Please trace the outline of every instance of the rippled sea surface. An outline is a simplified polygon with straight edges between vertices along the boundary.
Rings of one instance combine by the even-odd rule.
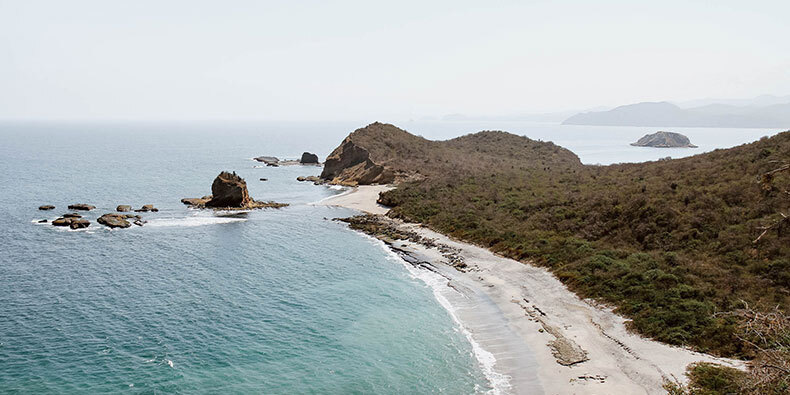
[[[475,393],[491,389],[471,345],[452,317],[435,299],[431,288],[377,242],[351,231],[331,219],[355,214],[350,210],[310,205],[342,191],[295,181],[295,177],[320,174],[319,166],[261,167],[250,158],[261,155],[295,158],[307,150],[325,157],[350,132],[364,123],[45,123],[0,122],[0,393],[172,393]],[[483,129],[503,129],[535,139],[552,140],[576,152],[585,163],[630,162],[682,156],[748,142],[780,130],[682,129],[700,149],[653,150],[626,145],[652,130],[640,128],[588,127],[513,123],[465,123],[407,122],[399,126],[428,138],[443,139]],[[246,179],[253,198],[289,203],[288,208],[229,215],[187,209],[179,199],[209,194],[212,179],[222,170],[235,171]],[[154,204],[160,212],[143,214],[146,226],[111,231],[94,222],[99,215],[113,211],[118,204]],[[35,222],[57,218],[71,203],[90,203],[98,208],[84,215],[93,222],[88,229],[73,231]],[[58,206],[51,213],[36,210],[43,203]]]
[[[45,393],[127,392],[398,393],[430,392],[471,393],[488,389],[471,347],[447,312],[436,302],[429,287],[411,275],[402,262],[391,257],[379,244],[330,219],[354,214],[348,210],[308,205],[341,191],[294,181],[297,176],[320,174],[319,167],[255,168],[251,157],[259,155],[296,156],[306,149],[326,155],[354,125],[285,127],[239,126],[151,125],[7,124],[0,125],[0,372],[0,392]],[[291,207],[233,216],[190,210],[179,199],[209,194],[212,180],[222,170],[235,170],[246,179],[253,198],[290,203]],[[147,225],[111,231],[93,221],[121,204],[154,204],[161,212],[142,214]],[[94,223],[86,230],[73,231],[33,222],[64,214],[69,203],[92,203],[97,209],[84,215]],[[42,203],[58,206],[51,213],[36,210]]]

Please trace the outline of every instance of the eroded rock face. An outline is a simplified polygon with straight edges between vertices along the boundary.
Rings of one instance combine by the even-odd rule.
[[[224,171],[215,178],[212,184],[212,199],[205,204],[209,207],[244,207],[249,206],[252,202],[247,189],[246,182],[234,172],[232,173]]]
[[[73,204],[68,206],[68,209],[72,210],[76,210],[89,211],[95,209],[95,206],[87,204],[81,203],[77,203],[79,204]]]
[[[302,164],[318,164],[319,162],[318,155],[307,152],[304,152],[301,157],[300,162]]]
[[[332,184],[348,185],[355,186],[353,185],[383,184],[392,183],[395,179],[395,174],[389,169],[375,163],[371,160],[369,152],[364,148],[359,146],[348,136],[340,146],[333,151],[326,159],[320,178]]]
[[[633,146],[654,147],[659,148],[697,148],[697,146],[693,145],[687,137],[681,134],[672,132],[659,131],[653,134],[645,135],[636,142],[631,144]]]

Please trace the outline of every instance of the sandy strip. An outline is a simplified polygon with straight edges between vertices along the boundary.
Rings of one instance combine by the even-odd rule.
[[[385,185],[374,185],[370,186],[363,186],[355,187],[352,191],[333,196],[316,203],[316,205],[337,206],[349,208],[374,214],[385,214],[388,210],[386,207],[376,203],[379,193],[393,189],[393,186]]]
[[[396,224],[436,242],[435,247],[408,241],[396,241],[390,246],[414,265],[442,275],[453,292],[444,296],[453,306],[453,313],[476,342],[496,359],[493,369],[509,378],[508,385],[500,389],[508,393],[531,393],[564,394],[666,394],[662,386],[665,379],[684,382],[686,365],[699,361],[712,362],[739,368],[745,367],[742,361],[718,358],[643,338],[626,330],[625,319],[588,300],[582,300],[569,290],[546,269],[501,257],[483,248],[454,240],[416,224]],[[378,193],[390,187],[382,186],[363,186],[350,193],[326,200],[324,204],[342,206],[380,215],[387,209],[375,203]],[[448,265],[448,246],[469,266],[464,273]]]

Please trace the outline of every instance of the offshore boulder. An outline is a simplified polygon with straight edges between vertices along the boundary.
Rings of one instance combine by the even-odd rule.
[[[205,204],[209,207],[247,207],[252,201],[248,192],[245,180],[233,172],[222,171],[215,179],[212,184],[212,199]]]
[[[300,160],[300,164],[319,164],[319,159],[317,155],[309,152],[304,152],[301,157]]]
[[[265,208],[278,208],[287,206],[287,204],[272,202],[262,202],[256,201],[250,197],[245,180],[233,172],[222,171],[214,180],[212,184],[212,195],[205,196],[202,198],[187,198],[181,199],[181,202],[194,208],[209,208],[227,210]]]

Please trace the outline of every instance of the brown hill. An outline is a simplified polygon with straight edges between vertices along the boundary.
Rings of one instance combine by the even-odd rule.
[[[430,178],[458,177],[483,171],[500,171],[504,165],[524,170],[551,167],[559,169],[569,169],[582,166],[578,157],[568,150],[547,142],[541,142],[499,131],[486,131],[468,135],[445,141],[432,141],[409,133],[392,125],[376,122],[353,132],[327,158],[321,178],[331,183],[349,185],[380,184]]]

